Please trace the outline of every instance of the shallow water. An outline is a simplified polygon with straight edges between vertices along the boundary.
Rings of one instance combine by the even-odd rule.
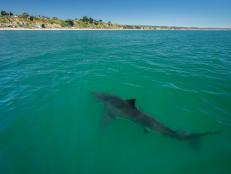
[[[138,174],[157,173],[162,174],[173,173],[201,173],[205,174],[230,173],[231,149],[231,32],[227,31],[0,31],[0,170],[2,174],[9,173],[76,173],[80,174],[101,173],[131,173]],[[146,134],[141,127],[121,118],[111,122],[106,128],[102,128],[102,118],[105,108],[90,95],[90,91],[101,91],[110,93],[124,98],[136,98],[137,107],[175,130],[198,133],[208,131],[222,130],[222,133],[201,138],[200,148],[194,149],[186,142],[181,142],[161,135],[156,132]]]

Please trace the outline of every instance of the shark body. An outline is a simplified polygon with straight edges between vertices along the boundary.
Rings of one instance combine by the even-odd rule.
[[[106,113],[104,119],[107,120],[110,118],[113,118],[117,116],[114,113],[118,114],[121,117],[123,117],[142,126],[143,127],[145,131],[150,130],[156,131],[163,135],[179,140],[190,140],[211,134],[218,133],[221,131],[217,131],[213,132],[211,131],[200,133],[191,133],[179,132],[172,129],[166,126],[162,123],[155,119],[155,118],[148,115],[139,110],[135,105],[135,99],[129,99],[125,100],[113,95],[105,93],[100,93],[94,92],[91,94],[97,98],[97,99],[105,104],[109,111]]]

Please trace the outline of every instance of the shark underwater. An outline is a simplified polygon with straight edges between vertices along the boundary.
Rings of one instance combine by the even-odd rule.
[[[144,113],[137,108],[135,104],[136,100],[137,99],[129,99],[125,100],[113,95],[105,93],[92,92],[91,94],[97,98],[100,102],[104,103],[107,109],[107,113],[106,111],[104,117],[104,122],[108,122],[111,118],[115,118],[118,116],[123,117],[142,126],[146,132],[150,130],[152,131],[156,131],[163,135],[179,140],[189,140],[189,141],[197,139],[197,140],[201,137],[211,134],[213,134],[221,132],[220,130],[218,131],[213,131],[215,132],[210,131],[201,133],[189,133],[176,131],[168,127],[153,117],[149,116],[149,115]]]

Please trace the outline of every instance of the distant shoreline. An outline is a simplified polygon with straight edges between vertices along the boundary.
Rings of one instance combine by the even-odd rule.
[[[110,21],[104,21],[100,19],[95,19],[91,17],[85,16],[81,18],[69,19],[63,19],[55,17],[49,17],[37,15],[31,15],[25,12],[21,14],[15,14],[12,12],[3,11],[3,9],[0,14],[0,30],[26,30],[33,31],[31,30],[38,31],[64,31],[66,30],[71,31],[87,30],[91,31],[98,30],[102,31],[103,30],[111,30],[115,31],[128,30],[156,30],[160,31],[161,30],[165,30],[169,31],[172,30],[197,31],[195,30],[204,31],[231,31],[231,28],[227,27],[187,27],[173,26],[143,25],[139,25],[117,24],[113,23]]]
[[[231,31],[231,29],[221,28],[206,28],[190,29],[107,29],[109,28],[101,29],[83,28],[0,28],[0,31],[34,31],[125,31],[145,31]]]

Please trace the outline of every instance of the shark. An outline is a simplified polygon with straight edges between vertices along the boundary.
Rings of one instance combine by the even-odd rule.
[[[103,103],[106,106],[107,110],[104,115],[104,124],[107,124],[108,121],[117,117],[122,117],[133,122],[138,124],[142,126],[145,132],[156,131],[165,136],[166,136],[179,140],[189,140],[192,142],[191,140],[199,139],[201,137],[211,134],[215,134],[221,132],[221,130],[215,131],[210,131],[199,133],[190,133],[181,131],[177,131],[170,128],[159,121],[155,118],[143,112],[136,107],[136,99],[132,98],[133,99],[123,99],[117,96],[112,95],[107,93],[95,92],[90,93],[98,100]]]

